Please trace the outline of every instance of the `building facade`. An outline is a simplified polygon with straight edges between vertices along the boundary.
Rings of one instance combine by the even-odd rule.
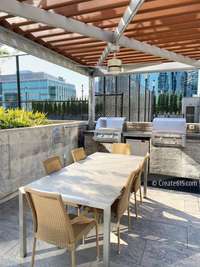
[[[152,75],[156,81],[157,80],[155,88],[155,94],[158,95],[161,93],[171,93],[180,94],[184,96],[185,97],[192,97],[192,96],[197,94],[198,88],[198,71],[183,71],[179,72],[171,72],[153,73],[149,74],[149,78],[150,80]]]
[[[200,97],[184,97],[182,101],[182,113],[186,119],[187,122],[190,123],[199,123],[200,121]]]
[[[22,104],[28,101],[63,101],[72,98],[76,98],[76,90],[75,85],[66,82],[62,77],[58,77],[58,78],[43,72],[38,72],[24,71],[20,73],[20,84],[21,100]],[[4,107],[13,107],[17,106],[18,93],[17,92],[17,80],[16,75],[0,75],[0,101],[2,101]]]
[[[198,90],[198,71],[181,71],[179,72],[167,72],[153,73],[135,74],[131,74],[131,77],[137,77],[138,82],[142,88],[144,87],[154,92],[155,95],[159,95],[161,93],[172,93],[181,94],[186,97],[191,97],[197,94]],[[112,77],[106,77],[106,93],[110,93],[114,91],[116,80]],[[102,93],[104,89],[103,88],[103,80],[102,78],[96,81],[95,87],[97,93]],[[127,87],[126,76],[126,75],[119,76],[119,83],[121,88]]]

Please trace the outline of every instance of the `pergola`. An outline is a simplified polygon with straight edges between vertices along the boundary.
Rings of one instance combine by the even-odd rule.
[[[200,2],[195,0],[101,0],[6,0],[0,0],[0,42],[9,45],[27,53],[67,68],[90,77],[89,88],[89,122],[92,123],[95,117],[93,81],[94,77],[100,74],[90,66],[93,66],[106,64],[113,55],[112,45],[119,46],[120,48],[116,55],[124,64],[135,63],[176,62],[186,64],[193,68],[200,69],[200,32],[199,28],[200,24]]]

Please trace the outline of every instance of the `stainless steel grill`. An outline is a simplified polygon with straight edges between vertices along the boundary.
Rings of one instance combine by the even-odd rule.
[[[112,143],[116,142],[118,143],[122,141],[122,131],[124,131],[126,118],[122,117],[102,117],[98,119],[95,130],[94,135],[94,140],[99,142],[106,143]]]
[[[156,146],[166,146],[181,147],[185,147],[186,139],[186,120],[182,118],[156,118],[153,120],[152,139],[152,144]]]

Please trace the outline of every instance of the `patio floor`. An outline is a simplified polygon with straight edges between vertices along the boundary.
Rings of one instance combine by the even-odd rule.
[[[152,267],[163,267],[176,266],[195,267],[200,266],[200,198],[196,195],[179,192],[150,188],[148,192],[148,199],[144,200],[144,204],[139,206],[140,217],[136,220],[134,213],[134,204],[132,208],[132,229],[128,231],[127,226],[127,219],[125,215],[122,221],[121,248],[121,255],[117,255],[116,237],[113,233],[111,237],[112,242],[111,251],[111,266]],[[18,200],[15,198],[6,203],[0,205],[0,266],[8,267],[21,266],[30,266],[32,241],[32,226],[30,213],[28,216],[28,230],[29,234],[28,243],[28,256],[23,260],[19,258],[18,254],[19,250],[18,237]],[[36,262],[35,266],[39,266],[43,267],[47,266],[58,267],[70,266],[70,259],[69,255],[65,250],[50,246],[42,242],[38,242],[37,251]],[[79,247],[77,254],[77,262],[78,266],[102,266],[101,262],[97,264],[95,260],[95,249],[93,240],[86,240],[86,245]],[[102,259],[102,246],[101,248],[101,261]]]

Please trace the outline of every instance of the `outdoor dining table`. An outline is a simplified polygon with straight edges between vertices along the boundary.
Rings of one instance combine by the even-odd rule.
[[[103,248],[103,260],[104,266],[109,266],[110,235],[111,205],[120,194],[121,191],[126,182],[127,178],[131,171],[137,169],[145,157],[130,155],[124,155],[98,152],[89,156],[85,159],[79,162],[74,163],[53,174],[46,176],[27,185],[30,188],[46,192],[55,192],[60,193],[64,202],[71,202],[86,206],[98,208],[103,210],[104,219],[103,234],[104,239]],[[25,206],[25,198],[24,189],[26,186],[19,189],[19,209],[20,253],[21,257],[26,257],[26,229]],[[146,165],[144,179],[144,196],[146,196],[147,190],[147,171],[148,167]]]

